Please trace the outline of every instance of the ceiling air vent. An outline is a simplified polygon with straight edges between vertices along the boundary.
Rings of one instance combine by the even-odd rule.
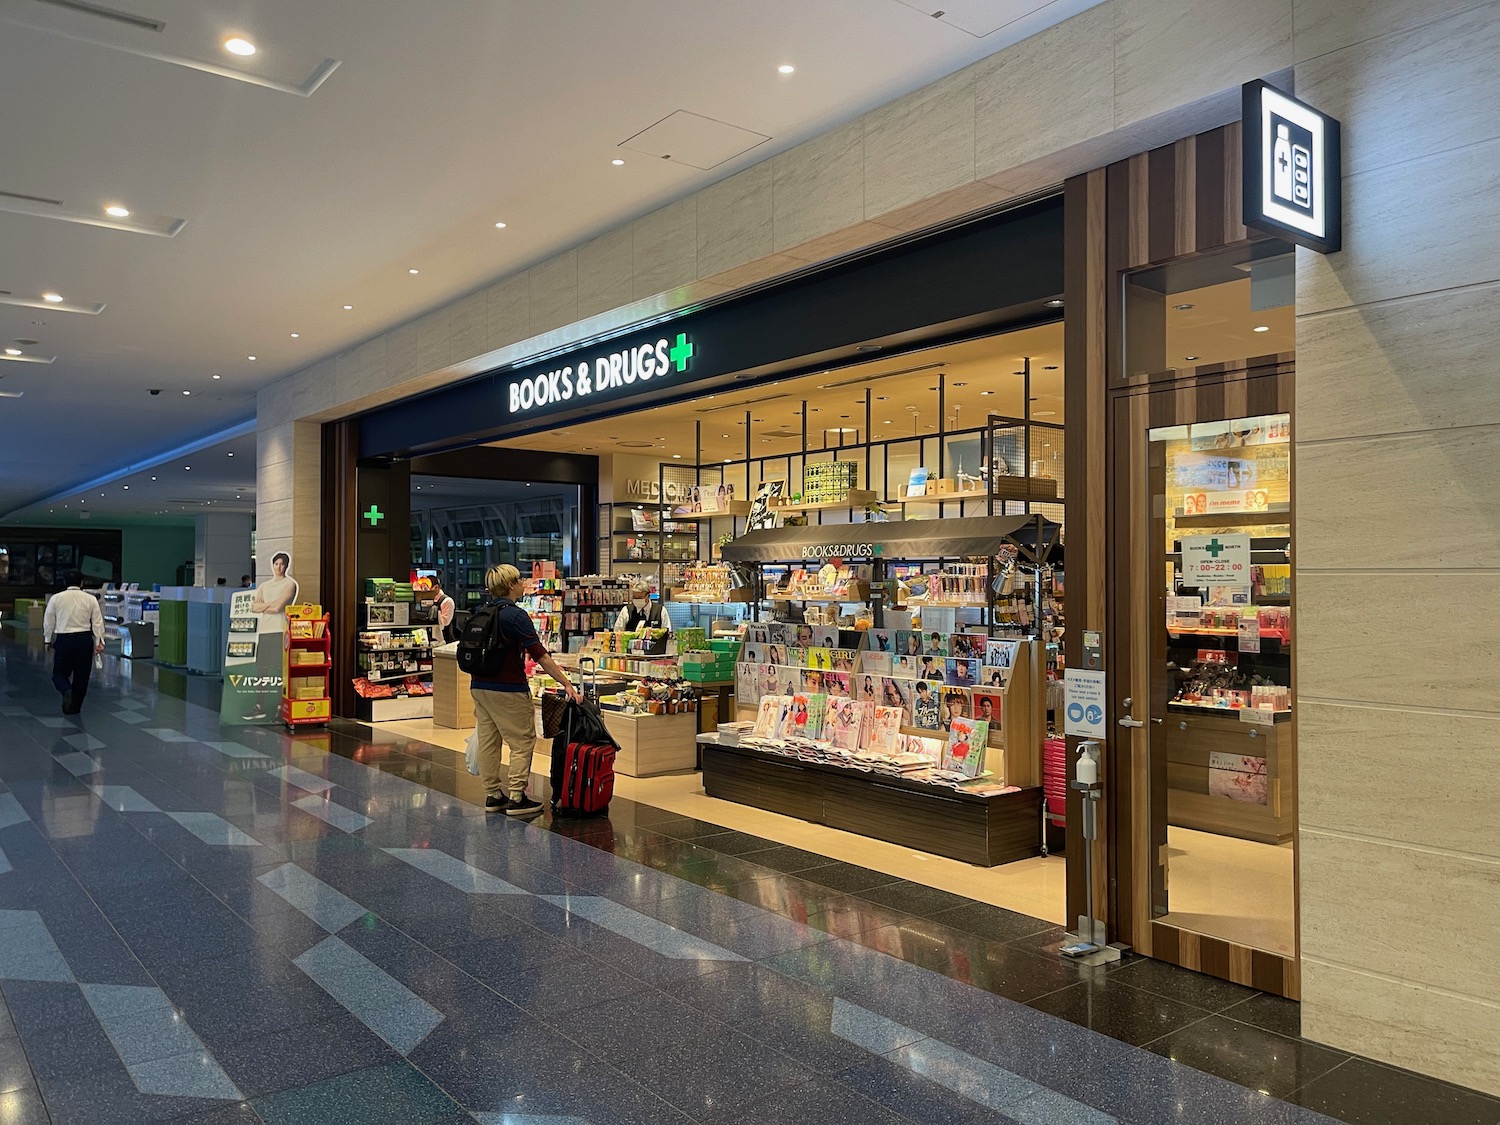
[[[98,5],[79,0],[37,0],[37,2],[78,12],[85,15],[117,22],[145,30],[159,33],[163,31],[166,25],[164,21]]]

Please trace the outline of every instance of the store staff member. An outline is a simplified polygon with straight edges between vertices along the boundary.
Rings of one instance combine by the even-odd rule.
[[[631,586],[631,601],[622,607],[615,624],[615,632],[634,632],[644,625],[654,628],[664,628],[662,608],[661,603],[650,600],[650,587],[644,582],[638,581]]]
[[[457,639],[451,633],[451,629],[455,606],[454,600],[443,591],[441,577],[434,576],[430,579],[431,587],[435,594],[434,600],[437,611],[441,635],[444,643]]]
[[[98,598],[81,590],[82,573],[73,569],[66,575],[67,589],[48,598],[44,618],[44,644],[54,651],[53,684],[62,696],[62,714],[67,715],[78,713],[88,689],[94,655],[104,651],[104,621]]]

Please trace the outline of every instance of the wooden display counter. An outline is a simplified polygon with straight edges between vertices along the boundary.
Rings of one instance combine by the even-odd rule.
[[[1270,844],[1287,843],[1295,832],[1295,729],[1289,712],[1279,716],[1274,724],[1242,723],[1237,712],[1168,705],[1165,723],[1168,824]]]
[[[603,714],[606,727],[619,744],[620,750],[615,762],[616,772],[635,777],[646,777],[695,769],[697,754],[697,713],[690,712],[668,715],[634,715],[606,710]]]
[[[456,650],[439,647],[433,651],[433,680],[432,717],[435,726],[453,729],[469,729],[475,725],[474,710],[470,689],[470,675],[457,667]]]
[[[721,745],[716,735],[700,735],[704,791],[709,795],[988,868],[1039,854],[1041,788],[1024,788],[1014,793],[980,796],[906,779],[861,771],[831,764],[807,762],[746,747]]]

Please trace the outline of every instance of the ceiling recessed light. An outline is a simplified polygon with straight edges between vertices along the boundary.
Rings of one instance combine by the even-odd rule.
[[[253,43],[242,37],[233,37],[223,42],[224,49],[233,54],[245,57],[253,56],[258,50]]]
[[[214,374],[210,377],[214,380],[221,380],[223,375],[219,374]]]
[[[231,451],[230,451],[226,453],[228,457],[233,457],[235,454]]]
[[[64,299],[62,295],[54,292],[47,292],[42,294],[43,300],[50,303],[61,303]]]
[[[1038,411],[1033,413],[1033,417],[1051,417],[1056,415],[1056,411]]]
[[[129,490],[130,485],[125,485],[121,487],[125,490]]]
[[[783,64],[777,67],[779,73],[783,75],[789,75],[795,72],[795,67],[788,64]]]
[[[1184,360],[1189,362],[1198,360],[1200,357],[1196,355],[1189,355],[1184,357]]]
[[[1191,303],[1181,303],[1173,306],[1174,311],[1185,311],[1193,309],[1195,305]]]
[[[980,396],[990,396],[996,393],[990,390],[980,391]]]
[[[190,396],[192,392],[189,390],[185,389],[181,392],[183,396]]]
[[[409,268],[407,272],[410,275],[419,275],[419,270],[415,268]]]
[[[246,356],[248,360],[253,362],[257,360],[257,357],[254,355]]]
[[[191,467],[190,465],[185,465],[184,468],[185,471],[190,471]]]
[[[300,333],[294,332],[290,334],[290,338],[296,339],[300,338]]]
[[[152,476],[150,479],[154,481],[158,480],[156,476]]]
[[[1050,308],[1060,308],[1064,306],[1064,301],[1061,299],[1053,299],[1044,303],[1045,307]]]
[[[1270,330],[1269,326],[1262,325],[1254,327],[1253,331],[1257,333],[1264,333]]]
[[[349,311],[353,309],[352,304],[345,304],[342,306],[345,311]]]
[[[118,205],[111,205],[104,208],[106,214],[112,217],[119,218],[124,218],[129,217],[130,211],[125,207]]]
[[[615,158],[611,160],[611,164],[615,166],[620,166],[624,165],[625,161],[620,158]]]
[[[508,224],[502,221],[494,224],[495,229],[506,229]]]
[[[674,459],[681,459],[682,455],[680,454],[674,454],[672,455]]]
[[[11,356],[18,356],[22,355],[22,351],[17,348],[8,348],[5,349],[5,354]]]
[[[893,420],[887,419],[888,420],[884,420],[883,424],[894,424]]]

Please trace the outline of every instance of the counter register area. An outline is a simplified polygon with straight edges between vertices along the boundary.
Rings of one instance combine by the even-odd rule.
[[[996,598],[995,550],[1003,547],[1035,565],[1055,545],[1056,526],[1034,517],[872,523],[839,529],[865,563],[835,567],[850,574],[823,601],[863,600],[872,607],[838,624],[819,626],[814,647],[804,647],[809,626],[747,623],[730,636],[709,638],[699,629],[596,632],[581,651],[556,657],[572,673],[582,660],[594,660],[605,723],[621,748],[615,769],[626,776],[643,777],[702,769],[705,794],[986,867],[1034,856],[1043,849],[1041,751],[1045,722],[1043,647],[1005,627]],[[434,652],[434,724],[464,730],[474,722],[468,677],[457,666],[455,644]],[[749,533],[725,547],[725,557],[751,562],[800,556],[799,537],[826,537],[827,528],[787,528]],[[928,558],[939,564],[925,592],[914,595],[886,575],[886,558]],[[785,601],[786,592],[765,594],[758,576],[756,602]],[[810,583],[827,564],[801,572]],[[551,682],[538,672],[536,695]],[[810,586],[801,591],[809,601],[821,600]]]

